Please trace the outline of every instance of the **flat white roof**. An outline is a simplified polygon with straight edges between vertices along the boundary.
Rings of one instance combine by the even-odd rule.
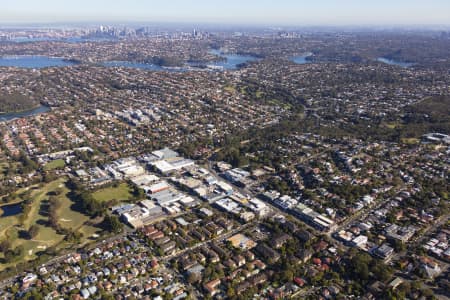
[[[171,164],[164,160],[160,160],[162,161],[157,161],[152,164],[160,171],[164,173],[165,172],[166,172],[174,170],[174,168]]]

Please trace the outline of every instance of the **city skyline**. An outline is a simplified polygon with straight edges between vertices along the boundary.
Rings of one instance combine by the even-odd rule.
[[[96,0],[92,1],[82,0],[76,2],[70,1],[43,0],[38,2],[29,0],[7,1],[1,1],[0,23],[42,23],[83,22],[164,22],[263,25],[333,25],[339,26],[354,25],[450,25],[450,5],[449,1],[437,0],[424,1],[414,0],[410,1],[400,0],[394,2],[385,0],[375,2],[351,0],[342,1],[332,0],[322,0],[314,3],[307,1],[282,0],[275,3],[266,0],[258,1],[251,0],[247,1],[232,0],[228,1],[188,1],[174,0],[165,2],[159,1],[120,0],[114,1]]]

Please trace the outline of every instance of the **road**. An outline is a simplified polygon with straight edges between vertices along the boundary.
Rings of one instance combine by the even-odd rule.
[[[378,209],[385,204],[390,199],[382,199],[378,201],[377,201],[373,204],[368,206],[349,217],[343,222],[333,231],[328,234],[332,235],[342,230],[348,226],[348,225],[357,220],[364,219],[372,212]],[[397,187],[394,187],[394,193],[398,193],[400,191],[404,188],[404,185],[401,185]]]
[[[432,225],[427,227],[422,233],[421,235],[413,239],[409,246],[411,247],[415,247],[419,245],[422,245],[422,243],[427,236],[431,233],[432,233],[439,227],[446,223],[450,218],[450,213],[447,213],[436,220]]]
[[[164,256],[160,258],[160,261],[165,262],[167,262],[174,258],[182,255],[187,252],[200,248],[208,244],[218,241],[222,241],[229,238],[234,235],[244,230],[249,227],[257,225],[256,224],[256,222],[251,222],[240,226],[234,229],[229,232],[225,233],[214,238],[197,244],[187,248],[177,251],[177,252],[170,255]]]
[[[317,291],[317,287],[316,289],[314,286],[307,289],[301,289],[290,296],[291,299],[303,299],[308,296],[311,295]]]

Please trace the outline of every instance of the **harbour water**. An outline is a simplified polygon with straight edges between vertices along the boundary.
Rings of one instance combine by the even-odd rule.
[[[297,64],[305,64],[309,63],[308,58],[309,57],[313,55],[313,54],[309,52],[310,53],[306,53],[300,56],[296,56],[291,58],[291,61]]]
[[[191,70],[197,70],[202,69],[219,71],[222,70],[234,70],[238,69],[240,65],[251,61],[255,61],[258,59],[254,56],[231,54],[224,54],[218,50],[211,50],[210,53],[217,55],[223,58],[223,60],[212,62],[207,64],[201,68],[198,67],[198,64],[194,63],[188,63],[188,65],[183,67],[167,67],[159,66],[154,64],[133,62],[123,61],[113,61],[103,62],[102,65],[108,67],[120,67],[135,68],[156,71],[181,72],[185,72]]]
[[[215,62],[210,64],[213,68],[228,70],[233,70],[238,69],[240,65],[250,62],[259,60],[258,59],[258,58],[254,56],[247,55],[229,54],[222,53],[220,50],[215,49],[210,51],[210,53],[221,57],[225,59],[224,60]]]
[[[376,59],[378,60],[377,61],[387,64],[397,66],[399,66],[403,68],[408,68],[414,65],[414,63],[402,62],[394,60],[381,57]]]
[[[62,58],[57,58],[45,56],[5,56],[0,58],[0,66],[10,67],[29,68],[63,67],[76,65],[76,62],[68,61]],[[226,54],[223,53],[218,50],[211,50],[210,53],[220,56],[224,59],[222,60],[207,64],[207,69],[214,70],[235,70],[239,68],[239,66],[245,63],[258,60],[256,57],[248,55]],[[181,72],[198,69],[193,63],[183,67],[165,67],[148,63],[142,63],[126,61],[107,61],[100,64],[106,67],[120,67],[135,68],[147,70],[158,71]]]
[[[109,61],[101,63],[102,66],[109,67],[119,67],[134,68],[148,70],[157,71],[172,70],[168,68],[166,69],[160,66],[152,64],[123,61]]]
[[[57,58],[45,56],[4,56],[0,58],[0,66],[8,67],[31,68],[40,69],[38,68],[55,67],[63,67],[75,65],[76,63],[65,60],[62,58]]]

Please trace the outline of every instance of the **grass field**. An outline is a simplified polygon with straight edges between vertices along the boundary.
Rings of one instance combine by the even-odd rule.
[[[226,91],[231,93],[235,93],[236,92],[236,88],[233,86],[227,86],[223,89]]]
[[[51,193],[57,191],[60,193],[57,197],[61,205],[57,211],[58,220],[58,224],[64,228],[83,233],[83,237],[80,243],[82,244],[87,241],[95,233],[101,233],[99,228],[85,224],[89,217],[74,209],[74,204],[67,196],[68,190],[65,184],[67,178],[62,177],[39,188],[37,186],[31,187],[29,192],[25,189],[20,190],[16,193],[22,200],[32,199],[31,208],[26,219],[21,224],[18,216],[0,217],[0,240],[9,239],[13,247],[23,246],[25,251],[22,260],[28,260],[36,258],[36,253],[52,246],[56,246],[58,249],[62,247],[73,246],[64,241],[64,235],[57,234],[55,230],[47,225],[48,198]],[[32,224],[36,224],[39,228],[38,235],[32,239],[28,239],[20,235],[20,233],[29,229]],[[0,271],[12,264],[0,264]],[[21,198],[27,195],[27,198]]]
[[[0,217],[0,240],[2,240],[6,238],[6,232],[13,226],[18,223],[18,221],[17,217],[13,216],[9,216],[11,217]]]
[[[402,138],[401,141],[406,144],[417,144],[421,141],[419,139],[415,138]]]
[[[399,122],[387,122],[383,123],[384,126],[389,129],[401,129],[403,126],[404,125]]]
[[[261,98],[264,94],[265,93],[261,91],[257,91],[255,95],[257,98]]]
[[[65,164],[65,161],[61,159],[56,159],[58,160],[54,160],[47,163],[43,168],[46,171],[54,170],[56,169],[60,169],[64,168]]]
[[[122,183],[116,187],[111,187],[103,188],[98,190],[93,193],[93,197],[98,201],[103,202],[109,201],[115,199],[121,201],[126,201],[131,200],[133,196],[131,193],[130,187],[126,183]]]
[[[8,222],[9,227],[5,229],[0,237],[3,239],[8,239],[11,243],[12,247],[15,248],[19,246],[23,246],[25,251],[22,260],[29,260],[35,258],[36,253],[48,247],[53,246],[60,242],[65,237],[57,234],[52,228],[45,226],[47,220],[43,203],[48,198],[47,193],[58,189],[59,187],[64,185],[64,180],[66,179],[61,178],[46,185],[39,189],[32,189],[28,196],[32,201],[31,207],[27,217],[21,225],[19,219],[17,216],[6,217],[1,219]],[[37,224],[39,228],[39,234],[32,240],[21,237],[19,232],[28,230],[31,225]],[[15,193],[21,197],[26,191],[26,189],[22,189]],[[0,270],[7,266],[8,265],[0,265]]]
[[[284,108],[284,109],[288,109],[292,108],[292,105],[288,103],[284,103],[276,99],[272,99],[266,102],[271,105],[273,105],[280,106]]]

